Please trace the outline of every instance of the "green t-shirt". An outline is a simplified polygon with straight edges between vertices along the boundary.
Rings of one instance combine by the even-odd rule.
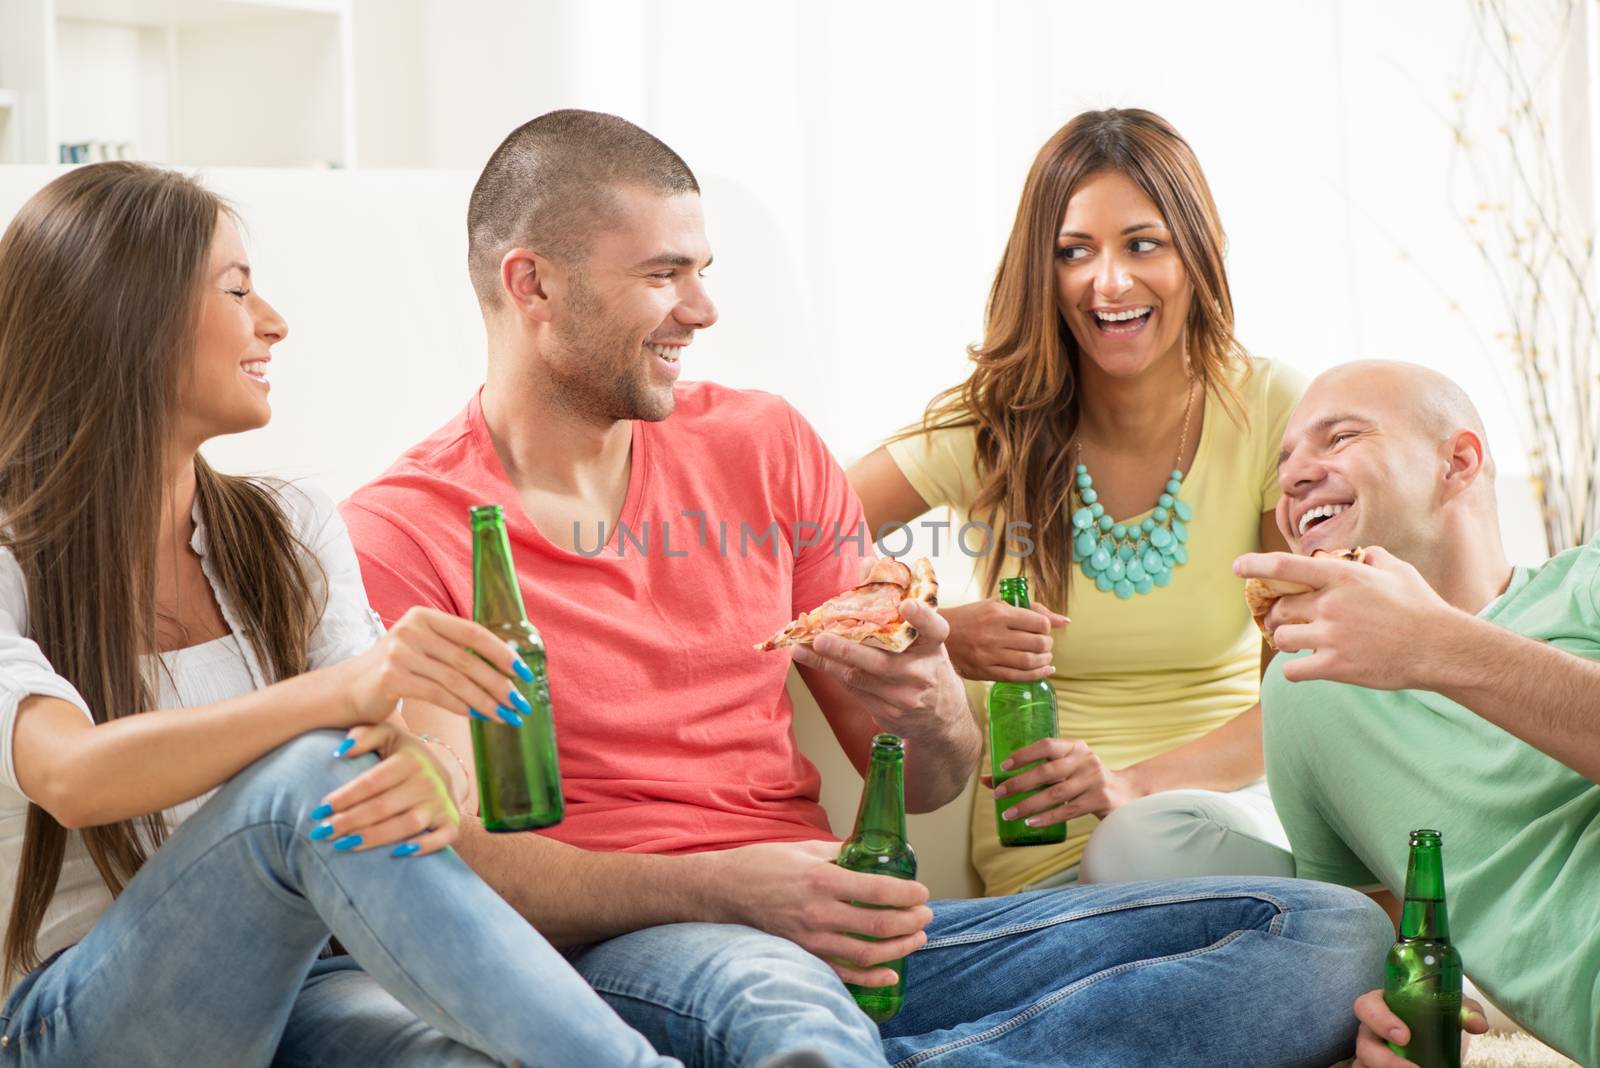
[[[1266,761],[1272,797],[1292,845],[1298,876],[1356,886],[1380,883],[1398,896],[1403,893],[1409,831],[1425,827],[1441,830],[1451,932],[1468,973],[1487,995],[1540,1037],[1586,1065],[1600,1060],[1600,786],[1454,702],[1428,691],[1381,692],[1335,682],[1285,682],[1281,655],[1270,667],[1262,686]],[[1517,568],[1506,591],[1479,615],[1483,619],[1590,659],[1600,659],[1600,544],[1599,540],[1559,555],[1537,569]]]

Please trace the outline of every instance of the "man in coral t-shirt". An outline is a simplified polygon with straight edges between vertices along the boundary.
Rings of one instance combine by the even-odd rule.
[[[681,158],[645,131],[612,116],[570,111],[547,114],[515,130],[489,160],[469,206],[469,264],[490,339],[487,383],[461,412],[343,505],[372,604],[390,622],[416,604],[469,614],[472,599],[467,507],[502,503],[529,615],[545,636],[567,806],[566,821],[539,834],[488,835],[474,819],[470,759],[460,763],[467,817],[458,849],[479,873],[558,946],[615,1009],[659,1047],[691,1064],[747,1065],[809,1049],[840,1068],[940,1057],[965,1065],[1059,1063],[1067,1051],[1087,1064],[1329,1062],[1347,1054],[1355,1028],[1344,1006],[1375,983],[1392,932],[1378,908],[1356,892],[1293,880],[1210,880],[1077,888],[992,900],[929,902],[921,884],[833,866],[838,845],[818,804],[819,773],[797,750],[784,683],[791,658],[752,647],[791,618],[855,583],[869,546],[857,500],[817,434],[781,398],[676,380],[688,343],[717,317],[699,274],[710,261],[696,182]],[[847,754],[863,769],[871,736],[884,729],[906,738],[908,807],[928,811],[955,798],[975,771],[980,738],[943,645],[949,627],[937,612],[909,600],[901,608],[921,637],[899,655],[826,636],[791,655]],[[906,1008],[879,1029],[856,1007],[841,980],[875,986],[895,980],[885,963],[908,955]],[[461,757],[471,745],[459,714],[410,704],[407,720]]]

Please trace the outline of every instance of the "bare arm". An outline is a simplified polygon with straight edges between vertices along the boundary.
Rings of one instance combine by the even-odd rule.
[[[1415,658],[1418,677],[1414,687],[1432,690],[1458,703],[1562,763],[1594,783],[1600,780],[1600,663],[1523,636],[1466,613],[1454,609],[1435,630],[1428,644],[1432,654]]]
[[[1020,748],[1005,760],[1005,768],[1036,765],[996,786],[987,772],[980,779],[999,799],[1038,790],[1003,813],[1005,819],[1032,819],[1034,827],[1061,823],[1089,813],[1103,818],[1123,805],[1146,795],[1170,789],[1197,788],[1230,791],[1255,780],[1263,774],[1260,703],[1209,733],[1152,759],[1118,770],[1109,769],[1082,739],[1051,737]]]
[[[863,772],[871,736],[884,730],[907,740],[906,794],[908,811],[931,812],[959,795],[975,771],[981,740],[967,704],[965,690],[944,648],[950,625],[938,612],[919,602],[907,599],[899,604],[902,615],[920,634],[907,650],[897,653],[865,646],[828,634],[819,635],[814,645],[794,647],[792,656],[846,754]]]
[[[198,708],[164,710],[119,718],[96,726],[74,704],[56,698],[35,696],[24,699],[19,706],[13,744],[18,780],[23,792],[68,828],[101,825],[163,810],[217,787],[256,759],[302,733],[322,727],[344,728],[358,722],[329,671],[318,671],[232,699]]]
[[[1195,788],[1226,792],[1240,788],[1260,778],[1264,772],[1261,707],[1259,702],[1223,725],[1186,744],[1124,769],[1134,785],[1137,797],[1172,789]]]
[[[905,777],[907,808],[913,813],[934,811],[960,795],[973,775],[981,750],[981,737],[966,705],[965,690],[958,682],[944,693],[944,703],[953,707],[959,701],[959,714],[932,716],[914,734],[906,734],[907,748]],[[825,671],[800,665],[800,675],[820,707],[838,741],[859,774],[865,775],[873,736],[884,729],[851,688]]]
[[[222,784],[260,756],[308,730],[325,727],[341,729],[388,719],[400,698],[426,696],[461,711],[473,704],[488,707],[497,694],[508,691],[513,656],[506,645],[480,626],[429,610],[418,609],[404,617],[376,646],[360,656],[233,698],[199,707],[154,711],[93,724],[76,705],[58,698],[32,695],[20,701],[13,733],[13,760],[21,789],[67,828],[100,825],[166,809]],[[469,646],[501,668],[500,672],[467,652]]]
[[[789,939],[828,962],[845,981],[874,986],[892,984],[898,977],[881,964],[915,951],[927,940],[922,929],[932,919],[926,887],[912,881],[850,871],[833,864],[839,846],[830,842],[774,843],[682,856],[589,852],[534,834],[493,835],[474,818],[466,821],[457,847],[471,867],[554,945],[566,947],[589,944],[652,926],[680,922],[736,923]],[[864,943],[847,932],[867,933],[880,941]]]
[[[1600,663],[1506,630],[1445,602],[1412,566],[1379,547],[1368,547],[1365,563],[1272,554],[1242,556],[1235,564],[1236,574],[1293,581],[1311,587],[1311,592],[1281,597],[1266,619],[1281,650],[1311,652],[1284,665],[1287,680],[1328,679],[1381,690],[1426,689],[1447,697],[1563,763],[1591,781],[1600,782]]]
[[[586,851],[538,834],[492,834],[475,818],[465,818],[457,848],[469,865],[555,946],[564,947],[592,943],[651,926],[681,922],[736,922],[723,894],[732,888],[720,886],[713,873],[712,853],[677,856]]]
[[[876,530],[889,523],[907,523],[930,510],[930,506],[911,485],[886,449],[880,446],[856,463],[845,473],[862,504],[869,529]]]

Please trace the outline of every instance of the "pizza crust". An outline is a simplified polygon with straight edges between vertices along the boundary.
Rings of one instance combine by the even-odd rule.
[[[1265,617],[1279,598],[1289,595],[1310,592],[1311,588],[1299,583],[1274,579],[1249,578],[1245,584],[1245,598],[1253,619],[1269,647],[1276,648],[1265,626]],[[1365,562],[1365,548],[1359,547],[1352,549],[1339,551],[1315,550],[1311,557],[1330,557],[1360,563]]]
[[[933,608],[937,607],[937,581],[930,560],[920,557],[911,567],[892,559],[878,560],[870,566],[862,583],[800,616],[768,639],[753,646],[757,651],[768,651],[793,645],[812,645],[819,634],[832,633],[851,641],[896,652],[903,651],[914,643],[918,635],[917,629],[899,615],[898,605],[906,598],[915,599]]]

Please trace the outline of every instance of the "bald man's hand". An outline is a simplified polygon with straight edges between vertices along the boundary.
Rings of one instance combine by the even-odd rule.
[[[1326,557],[1299,556],[1283,552],[1247,554],[1234,561],[1234,572],[1238,577],[1282,580],[1310,587],[1309,592],[1280,597],[1263,622],[1275,646],[1282,652],[1313,650],[1309,655],[1285,661],[1284,678],[1292,682],[1319,679],[1343,682],[1381,690],[1421,688],[1423,676],[1437,676],[1438,660],[1450,657],[1453,628],[1469,616],[1445,602],[1414,567],[1380,547],[1368,546],[1364,563]],[[1436,669],[1424,672],[1422,664]]]

